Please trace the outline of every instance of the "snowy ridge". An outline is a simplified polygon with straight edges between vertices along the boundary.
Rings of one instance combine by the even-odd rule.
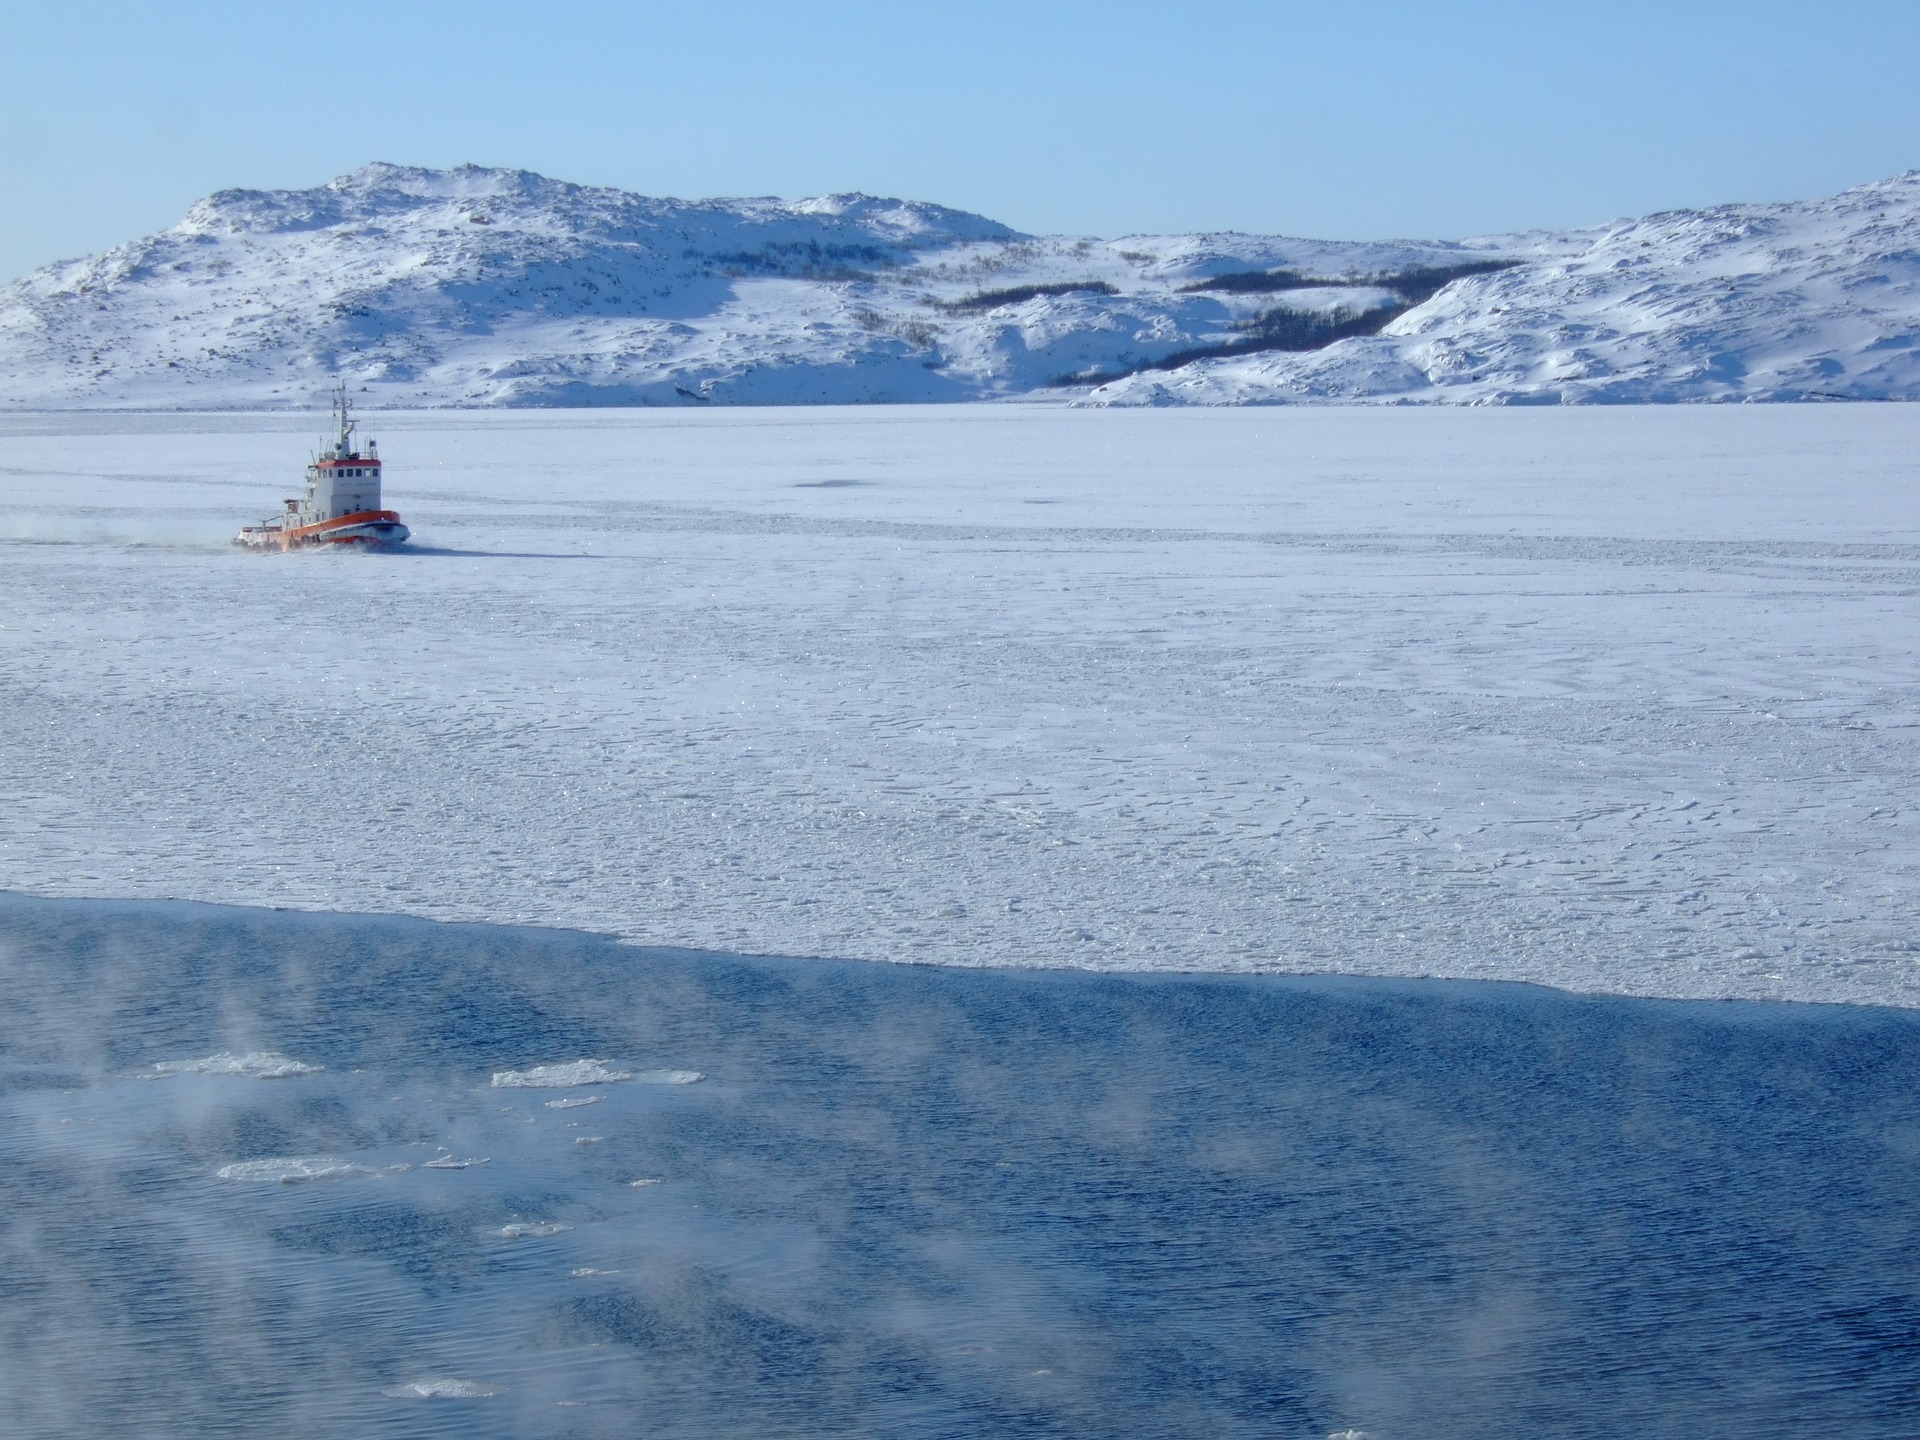
[[[758,288],[833,297],[861,267],[896,267],[921,249],[1016,239],[1007,227],[937,206],[843,194],[792,204],[771,200],[681,203],[565,184],[524,172],[473,168],[436,171],[374,164],[311,191],[224,191],[196,204],[178,227],[89,259],[45,268],[0,292],[0,351],[13,363],[0,395],[13,404],[184,408],[305,406],[335,372],[385,398],[432,405],[684,401],[686,384],[745,376],[806,329],[805,306],[786,304],[757,324],[758,308],[737,314],[741,296]],[[808,361],[828,364],[838,353],[830,341],[809,346]]]
[[[375,163],[313,190],[220,192],[195,205],[176,228],[88,259],[50,266],[0,290],[0,405],[15,408],[305,409],[343,374],[374,404],[423,407],[945,401],[1022,396],[1104,405],[1394,401],[1479,403],[1920,397],[1920,171],[1815,202],[1680,211],[1573,232],[1539,232],[1458,243],[1345,243],[1227,234],[1092,239],[1026,236],[985,218],[929,204],[861,195],[679,202],[473,165],[445,172]]]
[[[1319,352],[1203,362],[1169,375],[1134,375],[1095,392],[1096,403],[1234,403],[1388,399],[1478,403],[1868,400],[1920,399],[1920,170],[1815,202],[1675,211],[1578,232],[1486,239],[1480,245],[1527,261],[1507,271],[1461,280],[1370,338],[1347,340]]]

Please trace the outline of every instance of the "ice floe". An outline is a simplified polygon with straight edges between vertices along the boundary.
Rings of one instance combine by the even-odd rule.
[[[485,1398],[504,1393],[507,1387],[487,1383],[456,1378],[430,1378],[382,1389],[381,1394],[394,1398],[439,1399],[458,1399]]]
[[[494,1088],[563,1088],[584,1085],[612,1083],[636,1078],[633,1073],[612,1068],[608,1062],[598,1059],[587,1058],[571,1062],[531,1067],[527,1070],[494,1072],[490,1082]]]
[[[255,1051],[239,1054],[223,1051],[200,1059],[156,1062],[151,1068],[153,1078],[166,1078],[186,1074],[227,1075],[258,1079],[280,1079],[320,1073],[326,1067],[302,1062],[273,1051]]]
[[[496,1233],[503,1238],[512,1240],[524,1238],[543,1238],[573,1230],[573,1226],[563,1222],[515,1222],[500,1228]]]
[[[218,1179],[275,1182],[285,1184],[308,1181],[374,1175],[376,1171],[337,1157],[284,1157],[237,1162],[223,1166],[216,1173]]]

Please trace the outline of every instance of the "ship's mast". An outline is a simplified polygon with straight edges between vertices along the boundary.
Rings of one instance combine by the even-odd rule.
[[[334,459],[346,459],[351,457],[350,436],[356,425],[350,418],[350,402],[347,397],[345,381],[337,382],[334,398],[334,408],[337,419],[338,433],[334,454]]]

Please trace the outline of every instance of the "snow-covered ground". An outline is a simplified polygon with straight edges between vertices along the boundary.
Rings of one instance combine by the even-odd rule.
[[[569,926],[711,949],[970,964],[1502,977],[1653,996],[1767,996],[1920,1004],[1919,408],[1892,405],[1511,410],[1080,410],[978,407],[374,414],[393,504],[416,531],[412,554],[252,557],[224,541],[289,491],[323,422],[312,416],[17,415],[0,418],[0,886],[49,895],[159,896]]]
[[[1450,241],[1333,242],[1235,234],[1040,238],[943,206],[849,194],[806,200],[670,201],[478,166],[442,171],[374,164],[309,191],[223,191],[199,203],[173,229],[0,286],[0,408],[302,409],[345,376],[372,404],[429,407],[937,402],[1015,396],[1101,406],[1361,402],[1474,404],[1920,398],[1920,170],[1817,201],[1689,209],[1579,229]],[[1301,352],[1199,354],[1300,339],[1298,320],[1371,314],[1365,333]],[[1441,284],[1445,274],[1495,262],[1509,267]]]

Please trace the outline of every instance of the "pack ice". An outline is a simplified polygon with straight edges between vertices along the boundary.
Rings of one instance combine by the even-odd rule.
[[[1440,242],[1346,243],[1221,233],[1121,238],[1039,237],[938,205],[841,193],[809,200],[663,200],[471,165],[447,172],[375,163],[312,190],[220,192],[195,205],[175,228],[90,258],[50,266],[0,290],[0,406],[182,409],[305,408],[343,375],[368,405],[443,407],[948,401],[1021,396],[1110,405],[1405,401],[1462,403],[1920,397],[1920,171],[1812,202],[1687,209],[1580,229]]]
[[[1920,1002],[1919,752],[1920,406],[1180,409],[977,406],[383,414],[379,437],[417,540],[391,556],[247,556],[224,542],[315,433],[315,416],[0,416],[11,468],[0,479],[0,886],[50,895],[173,898],[575,927],[652,943],[745,953],[1105,969],[1314,971],[1513,979],[1644,994]],[[500,1057],[515,1085],[598,1084],[665,1060],[585,1047]]]

